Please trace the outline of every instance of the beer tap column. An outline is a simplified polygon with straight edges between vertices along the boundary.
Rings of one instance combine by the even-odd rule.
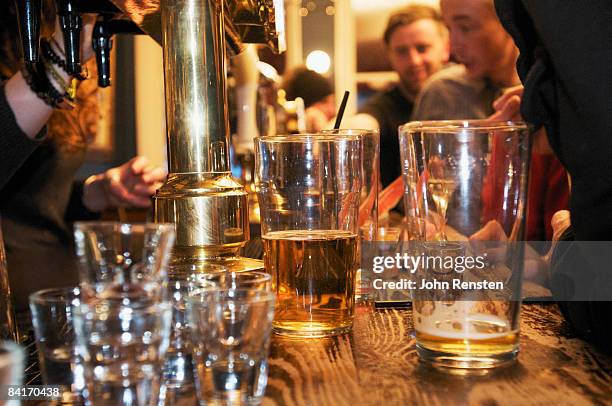
[[[264,268],[261,261],[238,257],[237,252],[249,239],[247,194],[243,186],[231,176],[229,162],[229,128],[226,86],[223,0],[162,0],[161,4],[168,149],[169,178],[155,196],[155,221],[176,223],[177,235],[173,258],[173,263],[194,262],[220,263],[235,271]]]

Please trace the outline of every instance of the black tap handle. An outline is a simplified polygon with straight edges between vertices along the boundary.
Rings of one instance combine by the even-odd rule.
[[[42,0],[15,0],[16,8],[18,16],[20,34],[22,42],[24,61],[27,63],[36,63],[38,60],[38,52],[40,36],[40,25]]]
[[[64,48],[66,59],[66,66],[68,73],[77,75],[81,73],[80,52],[80,37],[82,26],[82,19],[81,15],[76,9],[74,0],[56,0],[57,9],[61,28],[63,33],[64,41]]]
[[[112,47],[112,35],[111,28],[109,24],[109,17],[102,15],[98,16],[98,17],[92,33],[92,44],[93,48],[96,53],[96,59],[98,75],[98,87],[108,87],[111,83],[111,72],[110,55]]]

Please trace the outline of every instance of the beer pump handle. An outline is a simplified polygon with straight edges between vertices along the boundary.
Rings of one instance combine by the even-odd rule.
[[[27,63],[36,63],[38,60],[38,56],[40,33],[40,27],[42,0],[15,0],[16,9],[18,16],[20,34],[22,42],[24,61]]]
[[[64,49],[66,60],[66,69],[70,74],[79,75],[81,72],[80,38],[82,27],[82,17],[75,7],[75,0],[56,0],[57,10],[64,40]]]
[[[110,57],[112,46],[112,35],[111,28],[109,24],[109,17],[105,15],[99,15],[93,30],[92,39],[92,46],[95,52],[98,75],[98,87],[109,87],[111,83],[111,68]]]

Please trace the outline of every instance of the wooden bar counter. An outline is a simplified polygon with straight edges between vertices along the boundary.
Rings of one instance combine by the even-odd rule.
[[[521,318],[521,344],[518,362],[483,376],[461,376],[439,371],[418,361],[412,332],[411,309],[376,309],[364,303],[358,306],[352,332],[338,337],[315,339],[295,339],[273,335],[269,360],[270,374],[264,405],[460,405],[599,405],[612,404],[612,358],[599,352],[585,342],[573,336],[556,305],[551,304],[523,304]]]

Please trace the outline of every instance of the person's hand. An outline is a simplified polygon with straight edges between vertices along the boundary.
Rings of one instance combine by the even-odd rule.
[[[488,117],[487,120],[492,121],[523,121],[520,112],[520,107],[524,89],[522,85],[521,85],[510,88],[505,93],[493,102],[493,106],[495,113]]]
[[[496,112],[486,119],[488,121],[512,121],[516,122],[523,121],[520,111],[520,108],[524,90],[522,84],[509,89],[501,96],[493,102],[493,107]],[[545,128],[541,128],[533,133],[533,141],[532,148],[533,152],[546,155],[553,154],[552,149],[549,144]]]
[[[150,198],[162,184],[166,177],[165,171],[159,167],[151,167],[146,158],[138,156],[120,166],[108,170],[104,173],[92,176],[85,181],[83,200],[85,207],[92,212],[100,212],[104,210],[122,207],[129,207],[146,208],[151,206]]]

